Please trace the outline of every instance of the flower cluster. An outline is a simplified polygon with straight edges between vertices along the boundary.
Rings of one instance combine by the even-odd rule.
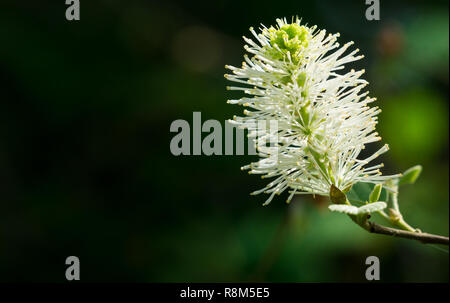
[[[387,144],[366,159],[358,159],[360,152],[364,149],[366,144],[381,140],[375,129],[380,108],[368,106],[376,99],[368,97],[368,92],[361,92],[368,82],[360,78],[364,71],[351,70],[346,73],[340,73],[345,64],[363,58],[363,55],[357,55],[358,49],[344,54],[353,42],[340,46],[337,40],[340,34],[327,34],[325,30],[318,30],[316,26],[308,27],[297,19],[289,23],[284,19],[277,19],[277,27],[261,27],[260,34],[249,28],[256,40],[243,37],[246,43],[245,48],[251,56],[246,55],[241,67],[225,66],[233,72],[224,77],[243,86],[231,86],[226,89],[244,91],[248,96],[227,102],[245,106],[244,117],[235,117],[231,122],[249,130],[249,136],[256,137],[260,160],[244,167],[252,173],[276,178],[266,186],[253,194],[264,192],[270,194],[265,204],[269,204],[275,195],[289,189],[288,203],[295,194],[313,194],[329,196],[331,184],[343,192],[347,192],[357,182],[379,183],[396,176],[381,176],[380,168],[384,164],[365,166],[370,162],[389,149]],[[276,130],[257,127],[260,121],[277,121],[278,126]]]

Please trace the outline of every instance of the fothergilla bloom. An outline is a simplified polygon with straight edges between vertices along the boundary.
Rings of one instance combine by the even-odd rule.
[[[396,176],[382,176],[379,169],[384,164],[368,165],[372,160],[388,150],[387,144],[367,158],[359,159],[360,153],[367,144],[381,140],[375,129],[380,108],[368,106],[376,99],[368,97],[368,92],[362,92],[368,82],[361,78],[364,70],[342,72],[347,63],[361,59],[364,55],[357,55],[358,49],[347,52],[353,41],[340,46],[337,40],[339,34],[327,34],[325,30],[318,30],[316,26],[306,27],[298,18],[289,23],[284,19],[277,19],[277,26],[268,28],[262,25],[259,33],[250,28],[255,40],[244,37],[246,50],[251,56],[246,55],[241,67],[225,66],[233,72],[224,76],[229,80],[240,84],[236,86],[229,86],[228,90],[241,90],[247,95],[237,100],[228,100],[232,104],[240,104],[247,108],[244,112],[245,117],[235,117],[231,122],[249,131],[249,136],[254,137],[260,160],[243,167],[253,174],[262,174],[264,178],[275,178],[266,187],[253,193],[258,194],[264,192],[270,195],[264,204],[270,203],[274,196],[288,190],[290,194],[287,201],[290,202],[294,194],[313,194],[329,196],[331,187],[347,192],[356,182],[381,183]],[[260,127],[267,121],[276,121],[276,127]]]

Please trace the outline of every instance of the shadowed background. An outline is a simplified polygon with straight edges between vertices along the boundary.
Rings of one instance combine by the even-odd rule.
[[[304,22],[341,34],[340,42],[353,41],[366,57],[350,67],[365,68],[371,96],[376,96],[382,111],[378,131],[392,149],[382,157],[385,174],[400,172],[416,164],[423,164],[423,173],[415,185],[401,188],[400,206],[408,223],[427,232],[449,235],[448,143],[449,28],[448,1],[381,1],[381,21],[365,20],[366,1],[209,1],[81,1],[81,21],[68,22],[65,18],[65,1],[9,1],[0,5],[0,218],[0,281],[65,281],[65,258],[73,254],[81,259],[81,281],[198,282],[257,281],[312,282],[365,281],[365,257],[375,255],[381,259],[381,281],[448,281],[448,253],[413,241],[369,234],[341,214],[328,212],[326,199],[297,198],[286,206],[284,194],[266,207],[260,206],[266,196],[249,196],[250,192],[264,186],[267,181],[240,171],[240,167],[257,158],[252,156],[173,156],[170,152],[170,123],[178,118],[192,122],[192,111],[202,111],[202,120],[215,119],[223,122],[242,111],[241,107],[226,104],[226,100],[240,95],[225,90],[224,64],[240,66],[244,53],[242,35],[250,36],[248,27],[274,24],[277,17],[301,16]],[[376,143],[369,150],[378,149],[382,143]]]

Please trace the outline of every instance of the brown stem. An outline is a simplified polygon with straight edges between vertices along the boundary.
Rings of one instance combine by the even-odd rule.
[[[404,238],[417,240],[423,243],[427,243],[442,244],[449,245],[449,237],[445,237],[443,236],[426,233],[418,232],[411,232],[397,229],[388,227],[382,226],[370,221],[366,221],[366,226],[362,226],[367,230],[372,233],[381,234]]]

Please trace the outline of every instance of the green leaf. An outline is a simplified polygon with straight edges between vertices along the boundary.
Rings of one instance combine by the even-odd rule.
[[[347,200],[346,195],[335,186],[332,184],[330,188],[330,199],[333,203],[338,204],[344,204]]]
[[[422,166],[421,165],[417,165],[415,166],[410,168],[403,173],[402,177],[400,177],[399,181],[399,185],[412,184],[416,183],[415,182],[418,178],[419,177],[422,170]]]
[[[375,186],[374,184],[368,183],[360,182],[355,184],[354,184],[350,191],[347,193],[347,197],[350,202],[355,203],[361,203],[365,204],[366,201],[369,201],[369,197]],[[387,192],[385,188],[382,188],[378,200],[386,201],[387,199]]]
[[[381,192],[382,188],[382,184],[376,184],[373,189],[371,193],[370,192],[369,201],[371,203],[379,201],[379,199]]]

